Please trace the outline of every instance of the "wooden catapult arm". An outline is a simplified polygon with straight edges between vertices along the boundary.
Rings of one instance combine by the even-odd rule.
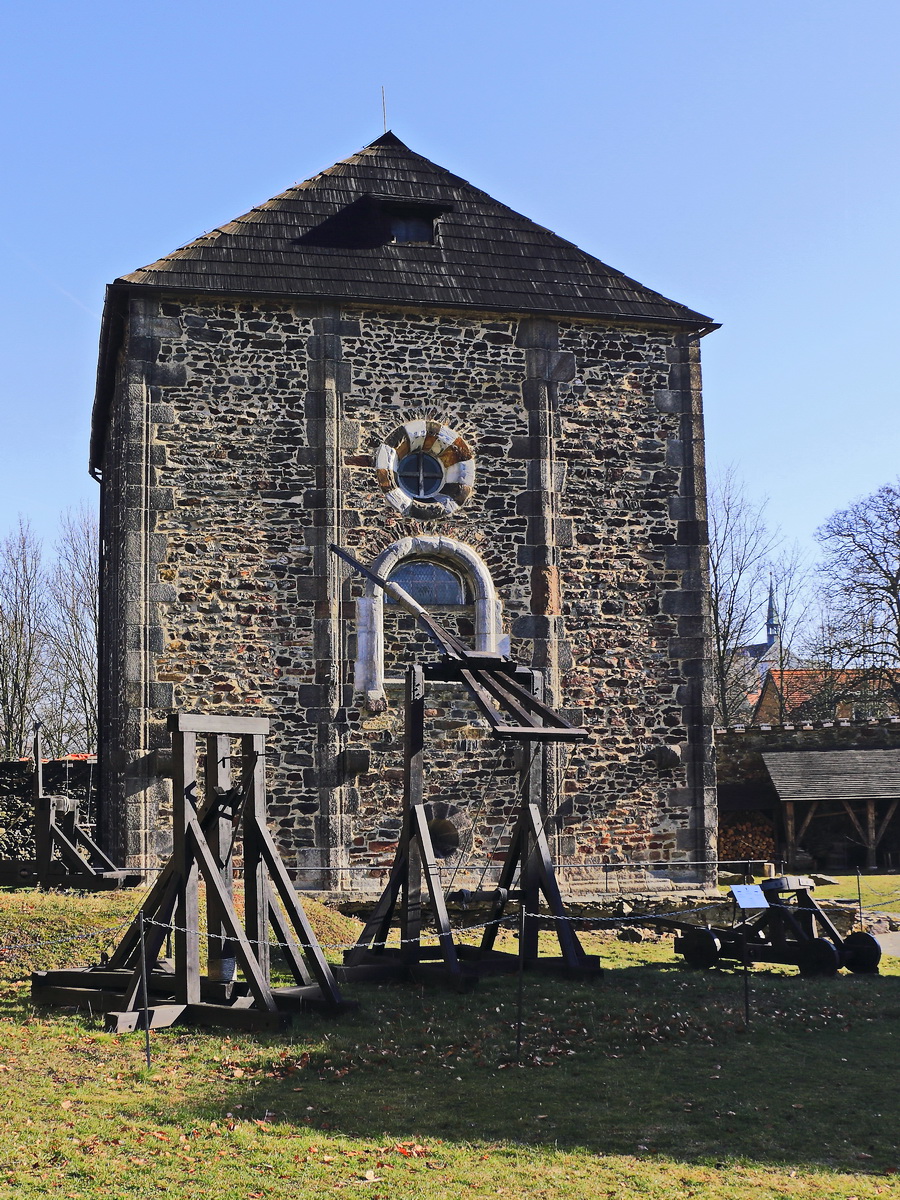
[[[419,623],[443,655],[443,664],[429,668],[429,678],[461,682],[492,729],[493,736],[507,740],[584,741],[590,737],[588,731],[576,727],[537,697],[517,676],[530,680],[530,673],[500,653],[474,651],[443,627],[412,597],[400,586],[367,567],[346,550],[332,543],[330,548],[340,558],[392,598]]]

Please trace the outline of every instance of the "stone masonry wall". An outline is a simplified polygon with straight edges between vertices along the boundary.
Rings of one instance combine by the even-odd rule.
[[[402,693],[389,685],[386,711],[371,712],[353,691],[357,599],[364,590],[328,553],[329,541],[341,542],[365,562],[409,535],[447,536],[477,551],[494,580],[514,658],[543,672],[547,698],[592,731],[591,743],[548,755],[547,784],[560,805],[553,830],[557,851],[587,879],[602,860],[706,860],[715,830],[708,710],[704,705],[702,440],[696,344],[675,331],[465,314],[165,296],[133,300],[104,464],[104,691],[106,822],[133,860],[163,850],[145,831],[165,825],[167,786],[159,774],[168,710],[264,714],[271,718],[270,816],[289,867],[306,886],[372,887],[397,835],[402,791]],[[475,814],[472,861],[495,850],[519,787],[515,757],[484,738],[484,726],[464,697],[434,688],[429,798]],[[409,519],[387,505],[373,468],[373,453],[401,424],[425,416],[447,424],[474,449],[476,474],[472,498],[450,518]],[[403,613],[385,613],[385,642],[390,677],[418,635]],[[471,608],[443,614],[462,636],[471,638]]]

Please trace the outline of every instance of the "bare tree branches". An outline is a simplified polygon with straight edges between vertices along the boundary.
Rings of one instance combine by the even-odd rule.
[[[26,521],[20,519],[18,528],[0,542],[0,755],[7,759],[27,755],[34,720],[43,722],[45,747],[52,756],[95,752],[97,736],[96,716],[98,591],[96,518],[86,509],[64,514],[55,548],[57,557],[48,571],[43,567],[41,546]]]
[[[58,742],[71,746],[77,745],[85,752],[95,752],[97,743],[97,656],[99,583],[97,567],[97,535],[96,518],[88,509],[83,508],[63,514],[55,548],[56,559],[47,576],[48,609],[46,627],[47,644],[53,660],[53,677],[56,691],[53,708],[59,724]]]
[[[846,668],[852,667],[879,681],[880,691],[891,693],[896,704],[900,704],[900,485],[898,481],[832,515],[816,533],[825,553],[821,572],[824,592],[828,603],[830,628],[841,632],[834,642]]]
[[[18,528],[0,541],[0,727],[0,753],[8,760],[26,755],[32,724],[44,691],[45,679],[44,635],[47,604],[41,560],[41,547],[27,522],[20,518]]]
[[[765,517],[765,504],[751,501],[733,468],[711,481],[709,492],[710,547],[709,552],[716,720],[726,725],[734,722],[745,708],[748,689],[747,662],[743,649],[759,625],[767,598],[769,563],[779,538],[768,530]]]
[[[768,667],[778,673],[779,685],[777,691],[777,721],[783,722],[792,716],[797,704],[803,701],[796,684],[794,671],[801,663],[795,648],[806,641],[812,610],[810,588],[813,572],[810,562],[796,542],[781,548],[770,565],[770,593],[777,625],[777,637],[766,656]]]

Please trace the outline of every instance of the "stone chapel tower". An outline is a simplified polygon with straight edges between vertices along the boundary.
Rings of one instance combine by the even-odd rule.
[[[347,572],[328,548],[336,542],[398,581],[477,648],[502,649],[539,672],[547,699],[593,731],[593,741],[553,759],[551,828],[571,878],[589,887],[603,861],[707,863],[714,854],[715,796],[705,689],[706,542],[699,339],[714,326],[709,319],[640,285],[415,153],[389,132],[351,157],[109,287],[104,316],[90,465],[102,488],[101,825],[106,845],[130,865],[151,865],[167,842],[166,715],[173,709],[270,716],[272,723],[270,821],[300,886],[375,890],[400,826],[403,665],[421,647],[412,620]],[[515,795],[515,768],[460,696],[437,688],[431,700],[430,796],[437,816],[456,824],[446,855],[465,870],[499,852]]]

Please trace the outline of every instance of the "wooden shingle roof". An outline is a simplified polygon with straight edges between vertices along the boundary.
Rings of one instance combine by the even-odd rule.
[[[592,316],[709,327],[710,319],[641,285],[409,149],[393,133],[386,133],[361,151],[157,261],[117,280],[115,284],[226,294],[272,295],[537,313],[553,316]],[[328,233],[366,205],[403,204],[431,205],[436,218],[434,243],[362,245],[328,244]]]
[[[900,750],[867,750],[772,752],[762,754],[765,765],[782,801],[893,799],[900,796]]]

